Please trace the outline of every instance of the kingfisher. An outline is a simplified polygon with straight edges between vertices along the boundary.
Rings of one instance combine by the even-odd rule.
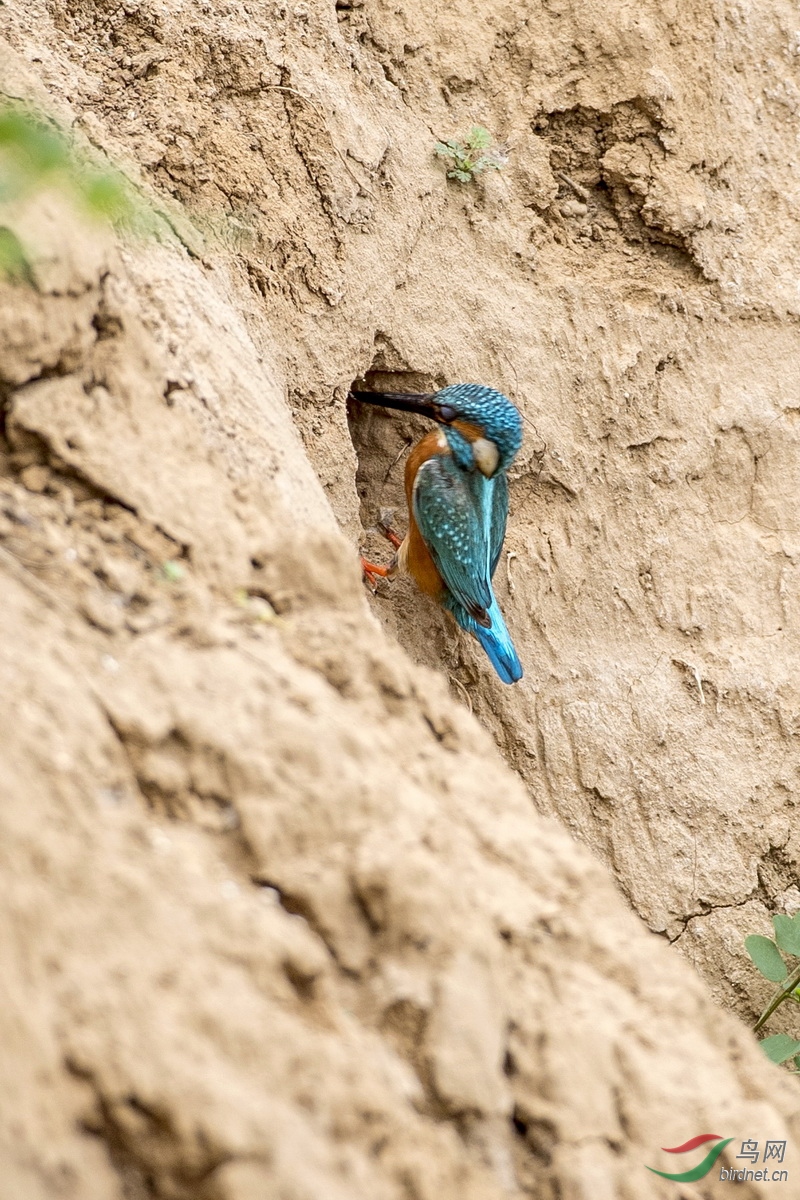
[[[403,540],[390,528],[384,531],[397,550],[388,568],[361,559],[366,576],[394,577],[399,570],[410,573],[421,590],[447,609],[463,629],[478,639],[502,682],[513,685],[524,673],[491,586],[503,546],[508,514],[508,469],[523,442],[520,412],[506,396],[491,387],[474,384],[454,384],[432,394],[350,392],[360,402],[431,417],[440,427],[426,434],[410,451],[405,468],[405,491],[409,514],[409,529]]]

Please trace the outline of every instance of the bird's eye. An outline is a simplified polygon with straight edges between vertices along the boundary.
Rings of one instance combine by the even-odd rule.
[[[438,410],[438,415],[441,421],[448,423],[452,421],[455,418],[456,414],[455,410],[451,407],[447,405],[441,405]]]

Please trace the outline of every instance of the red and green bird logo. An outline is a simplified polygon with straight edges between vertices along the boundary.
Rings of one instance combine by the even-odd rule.
[[[672,1148],[662,1147],[665,1152],[673,1154],[682,1154],[690,1152],[699,1146],[712,1142],[716,1143],[708,1152],[701,1162],[691,1169],[678,1173],[667,1173],[648,1166],[648,1170],[668,1180],[676,1182],[693,1182],[703,1178],[708,1174],[725,1148],[734,1139],[730,1138],[722,1139],[720,1135],[710,1134],[701,1134],[690,1139],[681,1145]]]

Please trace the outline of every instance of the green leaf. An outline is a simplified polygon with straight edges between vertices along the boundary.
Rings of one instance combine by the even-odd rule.
[[[448,140],[444,142],[438,141],[435,143],[434,150],[437,155],[450,158],[454,160],[460,159],[465,153],[464,148],[460,143],[452,140]]]
[[[776,913],[773,917],[773,924],[775,929],[776,939],[779,948],[792,955],[800,957],[800,923],[797,919]]]
[[[13,231],[6,227],[0,227],[0,277],[4,277],[11,281],[33,283],[31,268],[21,243]]]
[[[480,173],[487,169],[493,169],[498,170],[502,168],[493,156],[483,155],[475,163],[472,168],[474,174]]]
[[[468,135],[463,143],[452,138],[444,142],[437,141],[434,146],[434,151],[437,155],[451,159],[453,166],[447,173],[448,178],[456,179],[463,183],[471,182],[474,176],[487,169],[501,169],[506,165],[508,156],[504,147],[499,146],[492,148],[492,135],[482,126],[476,125],[471,127]]]
[[[771,939],[758,935],[750,935],[745,940],[745,947],[756,967],[766,978],[774,982],[781,982],[787,975],[787,969],[775,943]]]
[[[476,150],[482,150],[488,148],[491,143],[492,139],[491,135],[485,127],[476,125],[471,128],[469,134],[466,144],[470,148]]]
[[[173,560],[169,560],[163,563],[162,568],[163,577],[170,583],[179,583],[185,578],[186,572],[184,567],[180,562]]]
[[[92,215],[112,221],[125,220],[130,221],[132,213],[130,200],[120,176],[115,173],[105,172],[88,175],[80,181],[81,198]]]
[[[68,152],[65,140],[61,134],[50,126],[28,114],[8,108],[0,114],[0,147],[14,154],[20,164],[35,179],[51,171],[65,166],[68,161]]]
[[[769,1060],[777,1064],[782,1063],[798,1054],[800,1050],[800,1042],[782,1033],[763,1039],[760,1043],[761,1048]]]

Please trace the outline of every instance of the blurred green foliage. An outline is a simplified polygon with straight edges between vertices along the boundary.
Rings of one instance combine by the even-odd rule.
[[[154,228],[152,220],[148,221],[148,209],[126,177],[117,169],[91,161],[87,155],[79,152],[54,122],[32,109],[8,104],[0,107],[0,274],[14,280],[32,282],[31,268],[23,246],[15,233],[2,222],[3,208],[30,198],[43,189],[54,188],[69,196],[81,211],[98,220],[118,226],[145,232]]]
[[[15,233],[7,227],[0,226],[0,277],[4,276],[13,281],[32,283],[31,269],[21,243]]]

